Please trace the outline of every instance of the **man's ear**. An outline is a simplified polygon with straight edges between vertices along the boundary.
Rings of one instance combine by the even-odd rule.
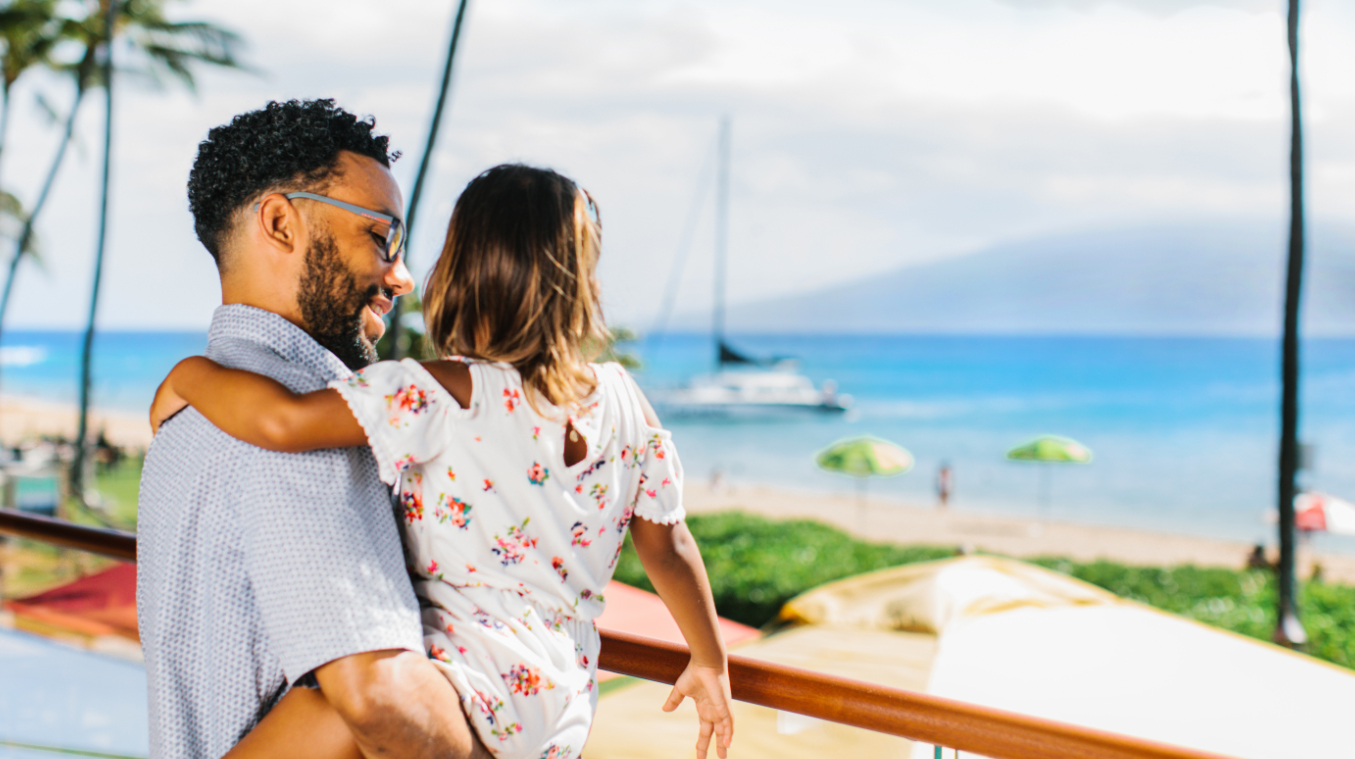
[[[250,222],[264,242],[279,253],[288,254],[303,250],[306,231],[305,221],[294,204],[281,193],[274,192],[266,195],[253,207]]]

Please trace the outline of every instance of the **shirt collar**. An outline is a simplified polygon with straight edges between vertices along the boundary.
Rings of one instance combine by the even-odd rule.
[[[208,343],[220,340],[240,340],[257,344],[275,353],[285,361],[303,366],[327,379],[338,379],[351,376],[353,372],[335,355],[315,341],[308,333],[278,314],[244,304],[227,304],[216,308],[208,334]]]

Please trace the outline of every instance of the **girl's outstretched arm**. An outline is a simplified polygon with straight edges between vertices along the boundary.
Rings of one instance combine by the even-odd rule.
[[[728,676],[727,655],[706,571],[696,543],[684,522],[664,526],[638,517],[632,523],[630,528],[635,547],[648,576],[678,624],[691,652],[691,659],[663,707],[665,711],[673,711],[685,697],[691,697],[695,703],[700,721],[700,733],[696,747],[698,759],[704,759],[713,734],[718,757],[725,759],[733,736],[732,700]]]
[[[154,431],[166,420],[190,404],[221,430],[238,439],[269,450],[291,452],[365,445],[368,438],[341,395],[331,388],[298,395],[273,379],[252,372],[225,368],[206,357],[189,357],[177,364],[157,391],[151,410],[151,424]]]

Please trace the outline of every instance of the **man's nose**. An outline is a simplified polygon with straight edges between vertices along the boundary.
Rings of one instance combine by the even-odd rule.
[[[384,279],[386,285],[397,297],[411,292],[414,287],[414,282],[410,273],[405,264],[404,258],[402,254],[394,265],[390,267]]]

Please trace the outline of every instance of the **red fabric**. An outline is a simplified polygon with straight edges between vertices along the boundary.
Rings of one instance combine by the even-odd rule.
[[[16,614],[44,624],[66,629],[84,635],[118,635],[139,642],[136,614],[136,569],[134,564],[119,564],[108,569],[36,595],[6,602],[5,607]]]
[[[1324,504],[1321,498],[1312,498],[1312,505],[1305,509],[1296,513],[1295,518],[1295,525],[1297,529],[1305,531],[1326,531],[1326,522]]]
[[[26,616],[36,621],[86,635],[118,635],[139,641],[136,617],[136,567],[132,564],[119,564],[109,569],[33,596],[6,602],[5,606],[17,615]],[[660,598],[655,594],[612,580],[603,592],[607,600],[604,614],[596,620],[598,627],[680,643],[684,642],[679,628]],[[727,645],[732,646],[761,636],[757,629],[721,617],[719,623]]]
[[[679,628],[661,599],[655,594],[613,580],[606,586],[604,593],[606,604],[604,612],[595,622],[599,628],[645,636],[676,643],[685,643]],[[719,617],[720,628],[727,646],[734,646],[739,643],[761,637],[757,629]],[[617,675],[599,670],[598,675],[599,680],[606,680]]]

